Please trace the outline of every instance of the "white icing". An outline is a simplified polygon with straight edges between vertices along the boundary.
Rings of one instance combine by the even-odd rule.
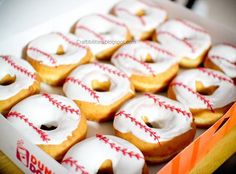
[[[236,78],[236,46],[235,48],[229,45],[225,44],[220,44],[213,47],[212,48],[209,52],[208,54],[208,58],[216,65],[227,75],[232,78]],[[220,58],[218,59],[213,57],[216,56]],[[214,58],[211,58],[212,57]],[[222,58],[224,59],[221,59]],[[224,60],[225,59],[227,60]]]
[[[119,44],[123,44],[127,39],[128,31],[125,25],[122,21],[115,17],[107,14],[90,14],[92,15],[85,16],[80,19],[77,23],[75,29],[75,35],[80,39],[78,39],[81,43],[86,45],[90,47],[90,48],[94,54],[97,54],[107,49],[115,46]]]
[[[153,30],[161,24],[167,17],[167,13],[166,11],[147,1],[125,0],[120,2],[119,2],[113,9],[115,15],[123,21],[125,22],[134,37],[135,40],[140,40],[143,33],[152,31]],[[140,18],[140,17],[136,16],[137,11],[138,12],[144,9],[145,15]],[[143,21],[145,22],[143,24],[142,20]]]
[[[17,129],[29,139],[32,143],[37,144],[60,144],[64,141],[67,140],[68,136],[71,136],[73,131],[77,128],[80,121],[80,115],[73,112],[67,112],[58,108],[49,101],[43,94],[38,94],[40,95],[35,95],[30,97],[23,100],[12,108],[10,112],[17,112],[25,116],[33,125],[39,129],[41,125],[45,125],[50,124],[57,126],[57,128],[53,130],[48,131],[42,130],[47,135],[50,140],[47,142],[43,141],[39,134],[35,130],[22,120],[14,116],[8,117],[8,121]],[[60,95],[50,94],[51,97],[61,103],[61,105],[69,106],[71,108],[75,110],[79,110],[76,104],[71,100]]]
[[[131,157],[127,154],[123,155],[121,151],[117,151],[113,148],[110,147],[110,145],[105,143],[97,137],[93,137],[86,139],[75,145],[68,151],[62,161],[71,157],[73,161],[76,160],[77,164],[84,167],[83,170],[91,174],[96,174],[103,162],[107,160],[111,160],[114,174],[121,174],[125,173],[134,174],[141,174],[143,167],[145,163],[144,158],[142,154],[139,149],[132,144],[127,141],[117,137],[109,135],[103,136],[109,139],[109,143],[113,143],[117,146],[123,148],[127,148],[127,151],[132,151],[142,156],[142,159],[138,159],[135,157]],[[79,169],[77,172],[75,166],[71,166],[67,163],[62,162],[62,165],[67,168],[70,172],[75,173],[82,173]]]
[[[30,76],[26,75],[28,74],[23,73],[18,69],[13,66],[4,59],[4,57],[6,57],[18,67],[20,67],[26,70],[30,73],[34,75],[35,75],[35,71],[31,65],[29,63],[22,59],[17,59],[12,56],[0,56],[0,68],[1,66],[0,75],[0,80],[4,78],[6,75],[10,75],[12,77],[16,76],[15,82],[11,84],[6,86],[0,85],[0,101],[5,100],[18,94],[21,90],[29,88],[35,81],[35,79]]]
[[[211,72],[222,77],[227,79],[228,81],[219,80],[218,78],[214,78],[213,76],[209,76],[208,74],[203,72],[198,69],[194,69],[190,70],[187,70],[180,73],[174,80],[174,82],[180,82],[186,85],[194,91],[196,92],[196,81],[200,81],[205,87],[214,86],[219,86],[214,92],[213,94],[209,95],[201,95],[211,104],[213,109],[222,107],[235,101],[236,101],[236,88],[234,85],[232,80],[221,72],[209,69],[204,69],[208,72]],[[190,92],[186,89],[180,86],[172,86],[174,92],[178,101],[179,101],[190,108],[199,109],[209,109],[205,103],[194,94]],[[227,82],[230,81],[231,83]]]
[[[122,115],[115,116],[113,124],[113,127],[120,132],[125,133],[131,132],[133,135],[142,140],[149,143],[157,143],[170,140],[186,132],[191,129],[191,125],[193,121],[192,116],[188,108],[179,102],[169,99],[166,97],[158,95],[152,95],[160,101],[180,109],[189,114],[189,116],[179,113],[175,111],[171,111],[170,109],[166,109],[165,106],[160,106],[159,104],[155,103],[153,99],[145,95],[140,95],[130,100],[124,105],[122,107],[117,113],[121,111],[130,114],[131,117],[134,118],[143,125],[146,125],[142,117],[148,117],[148,122],[154,125],[158,125],[159,128],[150,128],[156,135],[161,137],[157,140],[155,140],[152,135],[151,137],[149,132],[145,132],[145,130],[140,128],[140,127],[129,119]]]
[[[87,49],[85,47],[78,43],[78,41],[77,37],[73,35],[68,33],[68,34],[56,32],[54,33],[50,33],[39,37],[29,43],[27,51],[27,55],[34,60],[40,62],[45,65],[53,67],[61,65],[78,64],[81,60],[81,59],[85,57],[87,53]],[[59,47],[60,46],[64,47],[63,48],[65,53],[61,55],[56,54]],[[32,50],[29,48],[35,48],[41,51],[42,52]]]
[[[205,30],[199,26],[187,20],[171,19],[166,22],[156,29],[157,37],[157,41],[172,51],[177,55],[181,57],[185,57],[191,59],[195,59],[200,56],[203,52],[209,48],[211,44],[211,39],[209,34],[205,32]],[[169,36],[171,35],[165,34],[159,34],[165,32],[172,34],[174,37]],[[186,44],[183,42],[188,42],[192,47],[193,48],[190,47]]]
[[[134,75],[132,74],[139,75],[148,76],[150,75],[162,73],[164,72],[179,61],[178,58],[168,51],[162,46],[157,43],[149,41],[144,42],[142,41],[138,41],[133,43],[123,45],[120,49],[118,49],[112,57],[111,62],[117,67],[127,74],[129,76]],[[117,55],[125,53],[131,56],[141,62],[134,61],[133,59]],[[154,62],[155,63],[149,63],[145,62],[146,57],[147,55],[151,56]],[[149,67],[150,68],[146,68],[145,65]]]
[[[86,90],[82,85],[78,85],[77,83],[73,83],[69,81],[66,82],[63,87],[63,91],[65,92],[66,96],[74,100],[85,101],[87,102],[100,104],[104,105],[108,105],[112,104],[116,101],[119,100],[129,93],[135,92],[131,90],[131,84],[128,78],[116,75],[100,68],[98,65],[100,65],[109,69],[113,71],[115,71],[125,76],[125,74],[112,65],[101,63],[95,62],[97,63],[85,64],[87,65],[82,65],[75,69],[67,78],[73,78],[78,79],[91,90],[94,94],[94,95],[98,96],[98,99],[96,99],[92,96],[90,91]],[[109,80],[111,84],[110,87],[109,91],[102,92],[98,92],[92,89],[92,82],[93,80],[97,80],[100,82],[108,81]]]

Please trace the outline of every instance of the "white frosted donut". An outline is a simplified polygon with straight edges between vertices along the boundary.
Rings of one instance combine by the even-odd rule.
[[[0,75],[0,112],[4,112],[10,109],[11,105],[12,106],[18,101],[26,97],[39,91],[39,83],[38,81],[39,79],[35,71],[31,65],[29,63],[22,59],[17,59],[12,56],[0,56],[0,68],[1,66]],[[27,92],[22,92],[25,91]]]
[[[135,145],[144,153],[145,159],[151,162],[158,162],[163,161],[169,158],[175,154],[182,149],[191,142],[194,137],[195,133],[195,128],[193,124],[193,120],[192,115],[188,108],[182,104],[173,100],[167,98],[163,96],[146,93],[144,95],[140,95],[132,99],[123,105],[120,110],[116,113],[113,124],[115,131],[116,135],[129,141]]]
[[[182,66],[189,67],[195,67],[199,65],[203,59],[205,55],[205,54],[211,45],[211,40],[210,36],[207,32],[206,30],[190,21],[179,19],[171,19],[162,24],[159,28],[156,29],[156,32],[154,38],[156,40],[174,53],[182,58],[181,62],[180,62]]]
[[[128,30],[124,23],[119,19],[113,16],[106,14],[90,14],[90,15],[82,17],[76,24],[75,29],[75,35],[78,36],[80,42],[90,47],[93,53],[98,59],[102,59],[109,58],[115,50],[116,49],[122,44],[129,40],[130,40],[130,35]]]
[[[81,114],[79,109],[73,101],[69,99],[59,95],[43,93],[44,94],[35,95],[27,98],[23,100],[14,106],[10,111],[6,117],[10,123],[12,125],[24,135],[33,143],[38,145],[53,157],[60,160],[66,149],[80,140],[85,137],[87,127],[85,118]]]
[[[145,166],[145,161],[143,155],[140,150],[130,143],[120,138],[114,136],[108,135],[98,135],[98,134],[94,137],[89,138],[73,146],[66,154],[61,163],[65,167],[72,173],[91,174],[95,174],[102,170],[108,170],[107,167],[103,169],[102,164],[108,160],[112,163],[109,167],[112,172],[116,174],[124,174],[126,170],[130,174],[136,174],[149,173],[143,170]]]
[[[236,78],[236,45],[226,44],[218,44],[211,48],[211,49],[208,54],[207,58],[204,63],[207,68],[211,68],[223,71],[225,74],[232,78]],[[213,62],[213,65],[208,64],[209,60],[212,64]]]
[[[139,1],[133,0],[124,0],[115,5],[112,10],[112,13],[125,22],[135,39],[136,40],[142,40],[147,39],[151,35],[155,28],[161,24],[161,23],[167,19],[167,12],[163,9],[156,5],[148,1],[142,0],[137,0]]]
[[[26,52],[28,61],[30,62],[39,73],[43,80],[50,84],[59,83],[61,76],[63,76],[72,70],[76,66],[80,64],[85,63],[89,61],[91,56],[89,49],[85,46],[78,43],[77,37],[71,34],[67,34],[58,32],[53,32],[55,33],[50,33],[39,37],[32,41],[28,44]]]
[[[225,107],[236,101],[236,88],[232,79],[222,73],[221,72],[205,68],[199,68],[197,69],[187,70],[180,73],[173,81],[170,86],[168,97],[174,98],[190,108],[195,118],[195,122],[200,126],[209,125],[213,124],[217,119],[223,115],[226,110],[225,108],[222,112],[222,109],[220,109]],[[196,112],[200,110],[201,112]]]
[[[82,65],[75,69],[66,79],[65,83],[63,87],[63,91],[65,92],[66,96],[72,99],[79,105],[81,109],[85,114],[88,119],[96,120],[99,121],[111,116],[115,109],[122,103],[129,98],[134,95],[134,92],[131,83],[126,75],[115,67],[111,65],[97,62],[95,62],[90,64]],[[97,89],[104,84],[107,86],[104,91]],[[98,88],[93,86],[94,82],[98,84]],[[98,111],[94,108],[101,107],[103,108],[97,108],[101,113],[97,114]]]
[[[177,73],[178,69],[178,63],[179,59],[173,54],[158,43],[149,41],[137,41],[137,42],[124,45],[119,49],[115,53],[112,57],[111,61],[116,67],[120,69],[128,75],[133,83],[136,89],[140,91],[150,91],[155,92],[167,85],[168,81]],[[150,58],[152,60],[146,60]]]

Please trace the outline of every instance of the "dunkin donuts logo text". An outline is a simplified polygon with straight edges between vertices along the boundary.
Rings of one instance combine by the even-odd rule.
[[[32,154],[24,147],[24,141],[22,140],[18,140],[17,145],[16,151],[16,155],[17,159],[29,169],[32,173],[37,174],[53,174],[52,170],[49,169],[43,162],[38,159]]]

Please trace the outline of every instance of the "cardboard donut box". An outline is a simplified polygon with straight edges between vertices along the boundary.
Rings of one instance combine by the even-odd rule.
[[[39,36],[53,31],[70,32],[72,27],[77,20],[84,15],[96,12],[103,13],[108,13],[112,6],[120,0],[73,0],[69,1],[63,0],[58,0],[53,9],[51,2],[27,2],[27,5],[21,6],[13,1],[6,4],[11,7],[14,13],[4,13],[4,4],[0,13],[0,21],[4,24],[9,24],[8,21],[15,19],[16,23],[10,27],[2,28],[0,34],[1,38],[0,43],[0,55],[5,54],[9,54],[18,57],[22,57],[24,49],[28,42]],[[200,135],[193,142],[167,163],[151,166],[149,172],[154,173],[166,174],[171,173],[179,174],[192,173],[211,173],[216,169],[227,159],[236,152],[236,102],[223,117],[207,130],[198,130],[196,135]],[[69,171],[48,155],[37,146],[33,144],[12,126],[8,122],[2,114],[0,117],[0,150],[4,152],[23,172],[28,173],[56,174],[59,173],[69,173]],[[236,33],[227,27],[207,19],[202,18],[194,14],[190,11],[169,1],[163,0],[154,0],[153,2],[164,8],[168,12],[169,18],[181,18],[190,20],[204,27],[210,34],[212,38],[213,44],[226,42],[233,43],[236,41]],[[94,127],[88,133],[88,137],[95,135],[97,132],[107,134],[112,134],[111,123],[107,123],[101,124],[89,122],[89,127]],[[47,86],[42,86],[42,91],[52,93],[61,93],[60,89]],[[35,9],[33,14],[26,10],[29,8]],[[42,11],[44,8],[47,13]]]

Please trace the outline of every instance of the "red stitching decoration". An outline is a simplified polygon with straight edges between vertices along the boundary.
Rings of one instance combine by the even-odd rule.
[[[219,56],[215,55],[212,55],[208,58],[213,59],[222,60],[231,64],[235,66],[236,66],[236,62],[233,62],[229,60],[224,57]]]
[[[85,26],[81,25],[80,25],[75,28],[79,29],[84,30],[92,34],[100,40],[103,41],[105,40],[102,35],[99,34],[93,30],[90,29]]]
[[[9,112],[7,116],[6,117],[6,118],[13,117],[19,118],[19,119],[23,121],[31,127],[39,134],[41,139],[45,142],[51,141],[50,140],[50,139],[46,133],[31,123],[28,119],[27,117],[22,114],[15,111],[11,112]]]
[[[140,21],[142,25],[146,25],[146,23],[144,19],[145,18],[143,18],[140,16],[138,16],[134,15],[127,10],[128,9],[122,8],[117,8],[114,10],[118,11],[122,11],[130,15],[131,16],[137,17]]]
[[[148,46],[152,48],[158,52],[159,52],[166,55],[174,57],[176,56],[170,52],[159,47],[155,45],[148,41],[143,42]]]
[[[13,61],[9,56],[1,56],[3,60],[15,69],[20,72],[35,80],[36,80],[37,76],[33,73],[32,73],[25,68],[18,65],[14,62]]]
[[[41,95],[48,99],[48,101],[61,110],[66,112],[69,113],[73,114],[74,113],[78,115],[80,115],[80,110],[78,109],[71,108],[71,106],[68,106],[64,104],[63,105],[61,101],[58,101],[50,95],[46,93],[44,93]]]
[[[115,117],[121,116],[125,116],[125,118],[129,119],[129,120],[141,129],[143,129],[147,134],[148,132],[150,137],[151,137],[161,145],[159,141],[160,136],[155,134],[157,133],[155,132],[150,128],[144,124],[143,124],[137,120],[128,113],[125,113],[125,111],[118,111],[120,112],[116,113]]]
[[[185,39],[183,40],[179,38],[173,34],[169,32],[161,31],[157,33],[159,34],[157,35],[167,35],[183,43],[190,48],[192,52],[196,52],[195,51],[191,43],[190,43]]]
[[[185,21],[181,19],[177,19],[175,20],[190,28],[195,31],[203,33],[208,34],[207,31],[201,28],[194,26],[187,21]]]
[[[198,68],[200,71],[208,75],[209,76],[210,76],[217,79],[221,81],[224,81],[229,83],[234,84],[233,80],[229,78],[222,76],[211,71],[206,70],[208,69],[202,68]]]
[[[108,17],[101,14],[98,14],[96,15],[102,18],[107,21],[119,26],[124,27],[127,29],[126,25],[117,21],[114,20]]]
[[[78,172],[78,171],[83,172],[80,174],[89,174],[86,170],[85,172],[84,166],[82,166],[78,164],[77,165],[77,160],[73,160],[73,158],[71,157],[69,157],[65,159],[61,162],[61,164],[65,163],[63,164],[67,164],[71,166],[71,167],[75,167],[75,171]]]
[[[160,99],[155,97],[154,95],[147,93],[144,94],[144,95],[153,100],[155,104],[159,105],[160,107],[164,107],[166,109],[172,111],[170,112],[174,112],[174,111],[183,115],[184,116],[186,116],[190,118],[192,114],[191,113],[181,109],[181,108],[176,107],[172,105],[168,104],[164,101],[160,101]]]
[[[110,67],[106,66],[103,64],[96,62],[94,62],[94,65],[100,68],[101,70],[106,71],[109,73],[116,75],[123,78],[128,78],[128,76],[124,73],[120,71],[111,69]]]
[[[114,58],[116,59],[121,57],[126,58],[128,58],[140,64],[144,67],[154,76],[155,76],[155,73],[150,66],[146,63],[139,60],[137,60],[139,59],[135,57],[125,53],[119,53],[117,54],[116,54]]]
[[[207,99],[202,95],[196,92],[192,89],[186,85],[180,82],[173,82],[175,83],[171,83],[170,86],[178,86],[182,87],[193,94],[197,96],[196,97],[202,101],[203,101],[203,102],[207,107],[209,109],[213,112],[214,112],[212,105],[208,99]]]
[[[236,45],[228,43],[224,43],[224,45],[231,47],[235,49],[236,49]]]
[[[71,40],[63,34],[59,32],[56,32],[58,33],[54,33],[56,34],[66,41],[68,43],[71,45],[85,49],[87,49],[87,47],[82,45],[75,41]]]
[[[94,91],[84,84],[78,79],[76,79],[72,77],[68,77],[67,79],[66,77],[65,83],[68,82],[70,82],[78,85],[82,87],[85,91],[89,92],[90,96],[92,96],[99,104],[99,97],[96,93],[95,91]]]
[[[104,142],[104,143],[109,145],[112,150],[113,148],[116,152],[120,152],[125,156],[127,156],[131,158],[135,157],[137,160],[144,159],[144,158],[141,154],[133,152],[134,151],[128,151],[128,149],[126,148],[122,148],[122,147],[117,145],[117,144],[113,142],[105,136],[104,135],[96,134],[96,138],[100,139],[99,140]]]
[[[47,59],[48,57],[49,61],[53,64],[56,64],[56,60],[49,54],[39,49],[34,47],[31,47],[27,49],[27,50],[39,53],[39,54],[44,55]]]

